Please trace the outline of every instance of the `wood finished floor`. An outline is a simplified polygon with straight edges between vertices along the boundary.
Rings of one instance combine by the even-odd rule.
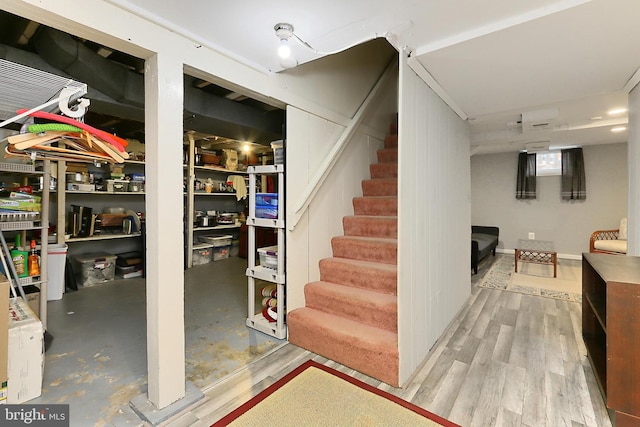
[[[254,363],[204,390],[205,397],[191,407],[169,419],[163,425],[173,427],[210,425],[306,360],[313,359],[389,392],[463,426],[515,426],[537,427],[582,426],[607,427],[611,425],[581,338],[581,304],[504,291],[481,288],[475,286],[493,262],[490,256],[481,266],[479,274],[472,277],[472,296],[433,349],[423,366],[404,388],[394,388],[308,351],[286,344]],[[276,419],[268,422],[277,424]]]

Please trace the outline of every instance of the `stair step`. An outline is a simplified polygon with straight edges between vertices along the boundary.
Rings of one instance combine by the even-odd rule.
[[[385,330],[310,308],[300,308],[287,313],[288,337],[289,342],[375,378],[395,387],[399,387],[399,363],[397,334]]]
[[[357,197],[353,199],[354,214],[358,215],[388,215],[397,216],[397,196],[373,196],[371,197]]]
[[[398,167],[397,163],[376,163],[370,165],[370,175],[372,179],[383,178],[397,178],[398,174]]]
[[[375,179],[363,180],[362,183],[363,196],[397,196],[397,178],[384,178],[382,179]]]
[[[384,148],[387,149],[397,149],[398,147],[398,136],[396,131],[394,134],[387,135],[385,138],[384,144]]]
[[[397,296],[323,281],[310,282],[304,287],[305,301],[306,307],[343,317],[392,332],[397,334]]]
[[[321,280],[343,285],[367,289],[373,291],[385,293],[393,295],[397,295],[397,265],[385,264],[374,262],[331,257],[323,259],[319,261],[320,277]]]
[[[386,264],[397,264],[397,239],[364,237],[354,236],[337,236],[332,238],[331,243],[334,257],[360,260],[378,262]]]
[[[397,216],[381,216],[359,215],[353,216],[345,216],[343,219],[343,224],[344,234],[348,236],[359,236],[378,237],[397,238]]]
[[[398,161],[398,150],[396,149],[386,149],[386,148],[377,151],[377,158],[379,163],[397,163]]]

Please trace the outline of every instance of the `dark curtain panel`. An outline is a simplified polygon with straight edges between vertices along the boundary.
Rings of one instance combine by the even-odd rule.
[[[563,200],[586,200],[586,183],[582,148],[574,148],[561,150],[562,160],[562,178],[561,195]]]
[[[518,159],[517,184],[516,193],[516,199],[536,199],[536,154],[529,154],[525,152],[520,152]]]

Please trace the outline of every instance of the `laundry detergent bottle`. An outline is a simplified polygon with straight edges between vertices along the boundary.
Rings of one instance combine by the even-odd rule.
[[[16,234],[15,245],[10,251],[10,254],[18,276],[20,278],[28,276],[28,259],[29,253],[21,249],[21,243],[20,234]]]

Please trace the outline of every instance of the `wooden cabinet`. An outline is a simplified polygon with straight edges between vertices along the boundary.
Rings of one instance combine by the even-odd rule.
[[[617,426],[640,425],[640,347],[640,257],[613,255],[593,253],[583,253],[582,270],[583,298],[582,309],[583,337],[589,358],[604,397],[606,405],[614,415],[614,422]]]

